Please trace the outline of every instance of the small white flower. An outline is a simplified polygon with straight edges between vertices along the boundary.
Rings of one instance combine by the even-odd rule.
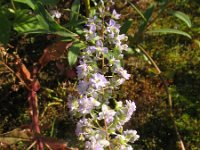
[[[78,109],[78,103],[74,97],[70,94],[68,96],[68,100],[67,105],[71,112]]]
[[[51,10],[50,13],[52,16],[52,18],[56,18],[59,19],[60,18],[62,14],[57,10]]]
[[[137,135],[137,131],[135,130],[127,130],[123,132],[123,134],[127,139],[128,137],[128,141],[132,143],[134,143],[138,138],[139,140],[139,135]]]
[[[91,83],[93,87],[97,89],[98,90],[100,90],[102,88],[107,87],[105,86],[109,84],[109,83],[105,77],[99,73],[94,73],[96,74],[93,74],[91,79],[90,80]]]
[[[110,109],[109,108],[107,105],[103,104],[102,107],[102,112],[99,113],[99,117],[96,119],[100,120],[105,119],[106,123],[108,124],[114,120],[114,117],[116,113],[114,110]]]
[[[129,121],[133,113],[136,109],[136,107],[135,103],[130,100],[126,100],[126,110],[127,108],[126,121],[125,122]]]
[[[93,97],[87,98],[89,97],[85,96],[84,97],[78,100],[79,106],[79,112],[83,114],[87,114],[91,112],[92,109],[93,111],[93,108],[100,105],[100,102],[99,102],[95,99]]]
[[[128,145],[124,146],[126,145],[121,145],[120,148],[120,150],[133,150],[132,146],[130,145]]]
[[[117,67],[115,70],[115,72],[119,74],[124,78],[127,80],[129,79],[131,75],[127,73],[127,70],[126,70],[121,67]]]

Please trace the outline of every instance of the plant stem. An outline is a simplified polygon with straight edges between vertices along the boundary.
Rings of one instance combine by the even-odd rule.
[[[7,65],[7,64],[2,61],[0,61],[0,64],[4,65],[9,71],[15,75],[26,88],[28,90],[30,90],[29,86],[28,86],[20,76],[19,74],[15,73],[16,72]]]
[[[110,140],[107,129],[107,124],[105,118],[104,121],[105,129],[106,135],[106,139],[109,141]],[[108,149],[109,147],[109,150],[112,150],[111,146],[109,145]]]
[[[11,4],[14,10],[16,10],[16,8],[13,0],[11,0]]]
[[[90,0],[84,0],[86,12],[86,16],[89,17],[90,13]]]
[[[37,136],[38,135],[40,134],[39,120],[38,117],[38,103],[37,94],[36,92],[32,90],[31,92],[30,90],[28,97],[30,113],[32,120],[33,126],[33,130]],[[38,137],[37,142],[37,148],[35,149],[39,150],[43,150],[44,148],[43,149],[43,144],[41,140]]]
[[[167,102],[168,106],[169,112],[168,112],[171,119],[173,123],[173,125],[176,135],[178,139],[179,145],[180,143],[181,150],[185,150],[185,147],[182,139],[177,127],[174,116],[172,106],[172,98],[167,84],[165,79],[164,78],[161,73],[161,71],[155,62],[151,57],[145,50],[141,45],[138,45],[138,47],[142,52],[148,59],[154,67],[156,69],[157,73],[157,74],[161,80],[163,82],[164,86],[168,99],[168,104]]]

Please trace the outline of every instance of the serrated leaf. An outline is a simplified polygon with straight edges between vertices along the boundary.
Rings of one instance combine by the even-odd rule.
[[[8,43],[10,36],[11,25],[10,22],[6,16],[0,12],[0,43],[7,45],[6,44]]]
[[[192,27],[192,24],[190,19],[189,16],[184,13],[179,11],[174,11],[176,12],[172,12],[172,15],[180,19],[181,20],[190,28]]]
[[[76,62],[78,58],[78,56],[80,52],[80,50],[85,48],[85,44],[80,42],[75,42],[70,48],[68,52],[68,62],[70,66],[73,66]]]
[[[165,28],[167,29],[159,29],[148,31],[146,32],[152,34],[152,33],[165,34],[178,34],[184,36],[185,36],[191,39],[192,37],[187,33],[183,31],[175,29],[171,29]]]

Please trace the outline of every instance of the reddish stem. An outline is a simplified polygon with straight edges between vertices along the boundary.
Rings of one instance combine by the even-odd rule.
[[[39,135],[40,133],[40,129],[38,115],[39,117],[38,112],[38,103],[37,94],[36,92],[32,90],[32,91],[29,92],[28,101],[29,101],[30,113],[32,120],[32,124],[33,130],[36,135]],[[38,137],[37,142],[37,150],[43,150],[44,148],[43,149],[43,144],[41,140]]]

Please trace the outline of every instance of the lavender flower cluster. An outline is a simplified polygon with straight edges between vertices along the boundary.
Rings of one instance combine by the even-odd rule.
[[[113,0],[107,0],[103,1],[101,0],[98,6],[100,12],[95,16],[88,19],[87,29],[85,29],[85,36],[88,47],[82,51],[79,60],[79,66],[77,66],[78,82],[77,90],[78,88],[79,97],[77,98],[71,95],[69,96],[68,107],[72,113],[80,118],[77,124],[76,133],[80,140],[85,141],[85,149],[90,150],[102,150],[106,149],[121,150],[132,150],[133,148],[127,143],[134,143],[139,137],[136,130],[129,130],[123,131],[123,125],[130,120],[133,113],[136,109],[135,103],[130,100],[126,100],[124,105],[122,101],[118,101],[113,98],[113,91],[120,88],[119,87],[122,83],[130,78],[130,74],[122,67],[121,62],[123,58],[123,51],[127,51],[128,46],[123,42],[127,41],[127,36],[120,34],[120,26],[116,21],[121,16],[114,9],[111,15],[107,13],[113,3]]]

